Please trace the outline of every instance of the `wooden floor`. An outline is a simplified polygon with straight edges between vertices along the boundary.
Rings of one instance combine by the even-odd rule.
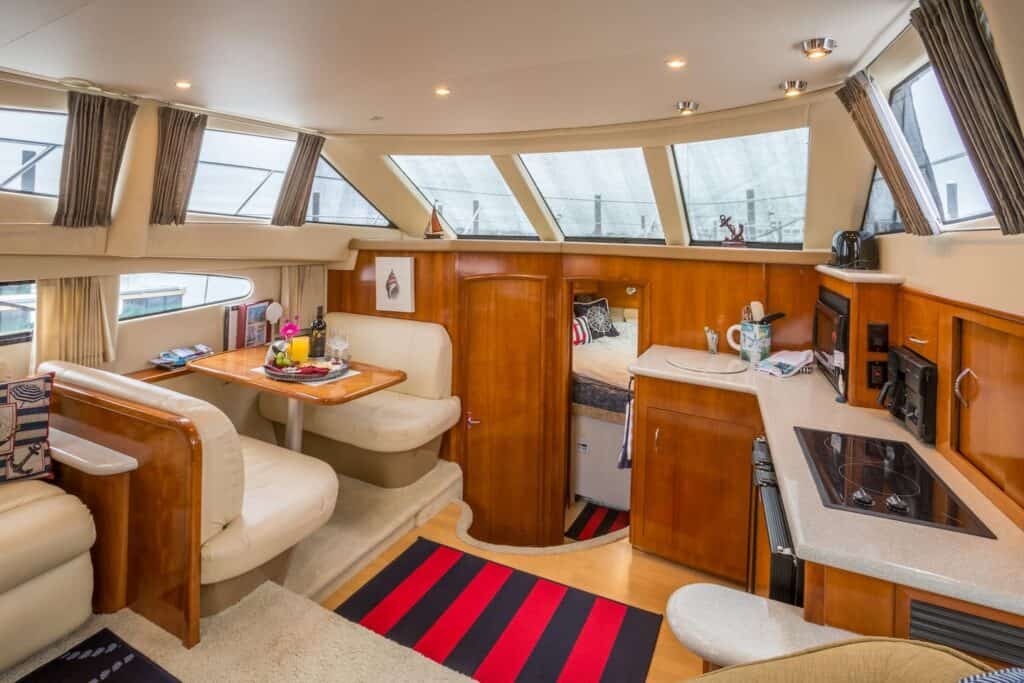
[[[683,585],[695,582],[727,583],[648,554],[633,549],[625,539],[592,549],[552,555],[525,555],[489,552],[461,542],[454,531],[461,512],[459,505],[453,503],[421,527],[410,532],[322,603],[327,608],[333,610],[407,548],[420,536],[511,567],[650,611],[662,613],[669,595]],[[648,681],[678,681],[699,675],[702,671],[701,660],[681,646],[669,630],[667,622],[663,621],[649,675]]]

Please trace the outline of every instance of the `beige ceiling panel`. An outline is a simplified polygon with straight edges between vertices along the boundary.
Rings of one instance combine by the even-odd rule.
[[[671,148],[667,146],[643,147],[644,156],[662,227],[668,245],[681,245],[689,243],[687,221],[682,200],[676,167]]]
[[[541,240],[546,241],[563,241],[564,237],[559,228],[546,203],[530,177],[521,160],[517,155],[498,155],[491,157],[500,173]]]

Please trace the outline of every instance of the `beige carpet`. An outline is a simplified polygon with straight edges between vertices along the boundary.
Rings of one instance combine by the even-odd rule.
[[[0,674],[0,683],[15,681],[106,626],[135,648],[184,682],[308,682],[414,681],[426,683],[470,680],[464,676],[344,619],[309,600],[268,581],[239,604],[201,622],[201,643],[191,650],[185,649],[174,637],[127,609],[112,615],[96,615],[80,629],[20,665]]]

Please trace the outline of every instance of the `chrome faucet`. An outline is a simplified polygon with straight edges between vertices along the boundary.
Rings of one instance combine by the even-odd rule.
[[[708,326],[704,326],[704,331],[706,336],[709,354],[716,355],[718,352],[719,335],[716,331]]]

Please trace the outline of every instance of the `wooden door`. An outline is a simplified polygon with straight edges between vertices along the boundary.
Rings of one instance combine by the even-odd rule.
[[[959,452],[1019,505],[1024,506],[1024,452],[1020,446],[1024,441],[1024,421],[1021,417],[1021,408],[1024,404],[1024,337],[964,319],[961,324],[960,351],[960,370],[966,372],[960,384],[964,401],[958,404]]]
[[[747,580],[752,491],[749,452],[756,431],[745,425],[648,406],[643,420],[642,453],[637,452],[636,471],[643,471],[640,479],[642,508],[633,512],[634,545],[685,564],[745,584]]]
[[[486,542],[520,545],[542,545],[546,539],[542,522],[545,447],[544,420],[547,324],[545,298],[548,278],[541,276],[488,275],[464,278],[460,284],[464,315],[461,357],[463,365],[463,408],[465,419],[465,498],[475,514],[470,534]]]

